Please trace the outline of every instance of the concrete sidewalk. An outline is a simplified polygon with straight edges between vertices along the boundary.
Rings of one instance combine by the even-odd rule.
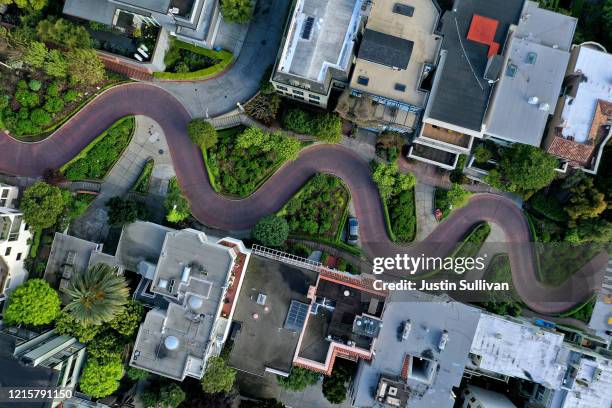
[[[70,233],[78,237],[100,243],[106,236],[109,228],[107,212],[105,205],[110,198],[117,196],[125,197],[129,192],[141,173],[147,160],[152,158],[155,162],[151,180],[151,188],[156,195],[165,195],[169,178],[174,177],[174,170],[167,142],[163,131],[157,123],[148,117],[137,115],[136,120],[136,126],[134,134],[130,143],[102,183],[100,193],[85,214],[73,222],[70,228]],[[158,197],[155,202],[160,202]]]

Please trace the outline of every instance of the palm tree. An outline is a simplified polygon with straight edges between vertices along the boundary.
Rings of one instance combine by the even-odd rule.
[[[65,310],[72,314],[75,320],[85,326],[94,325],[98,325],[111,320],[124,306],[128,302],[129,290],[124,277],[116,274],[116,269],[104,264],[97,264],[83,273],[78,275],[74,278],[70,287],[65,290],[67,294],[71,297],[70,303],[66,306]]]

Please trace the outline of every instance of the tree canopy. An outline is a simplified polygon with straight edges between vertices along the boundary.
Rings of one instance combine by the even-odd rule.
[[[103,81],[106,75],[104,65],[98,57],[96,52],[92,49],[84,49],[80,48],[72,50],[67,53],[68,67],[68,72],[70,75],[70,80],[72,84],[94,85]]]
[[[23,213],[25,222],[31,226],[33,230],[38,230],[51,227],[57,222],[58,218],[64,211],[66,204],[64,197],[60,188],[41,182],[37,182],[26,189],[20,204],[20,209]]]
[[[471,193],[463,188],[462,186],[456,183],[453,183],[446,196],[449,204],[455,209],[465,206],[469,200]]]
[[[308,386],[316,384],[320,376],[320,374],[306,369],[301,367],[293,367],[289,376],[287,377],[277,376],[277,382],[281,387],[290,391],[302,391],[308,387]]]
[[[112,197],[106,204],[108,211],[109,223],[113,226],[122,226],[133,222],[140,218],[146,218],[146,211],[143,205],[134,201],[124,199],[120,197]]]
[[[204,119],[200,118],[195,118],[190,121],[187,126],[187,132],[192,142],[203,149],[209,148],[213,146],[217,143],[218,137],[217,132],[211,123]]]
[[[186,395],[179,385],[173,382],[169,383],[155,384],[144,391],[141,396],[142,401],[145,408],[176,408],[186,399]]]
[[[14,4],[18,7],[22,9],[26,9],[29,11],[39,11],[43,9],[47,4],[49,0],[0,0],[0,4]]]
[[[260,219],[253,228],[251,232],[253,238],[265,246],[277,247],[283,244],[287,238],[289,233],[289,227],[286,220],[273,214],[271,214]]]
[[[44,279],[30,279],[16,288],[9,296],[8,305],[4,314],[4,320],[9,324],[43,325],[51,323],[59,314],[61,302],[57,293]]]
[[[607,209],[608,205],[604,194],[597,189],[594,184],[594,179],[583,172],[579,171],[568,177],[563,184],[563,189],[569,189],[571,194],[568,203],[565,204],[564,208],[571,220],[575,221],[581,218],[596,218]]]
[[[65,291],[72,299],[65,309],[72,314],[76,321],[86,326],[97,325],[113,320],[117,314],[121,312],[128,300],[129,292],[125,278],[116,274],[116,270],[105,264],[98,264],[73,278],[70,287]]]
[[[63,18],[48,18],[39,22],[36,29],[38,36],[41,41],[70,49],[77,48],[91,48],[91,41],[89,33],[84,26],[77,25]]]
[[[254,3],[250,0],[221,0],[221,13],[224,19],[229,22],[234,23],[240,24],[244,24],[248,23],[251,19],[253,14],[254,7]]]
[[[233,368],[228,367],[224,359],[220,357],[211,357],[208,361],[205,373],[202,379],[202,388],[205,393],[227,393],[231,391],[235,380],[236,372]]]
[[[295,160],[298,156],[301,145],[298,139],[285,135],[279,132],[268,133],[256,127],[250,127],[240,134],[237,138],[236,142],[239,149],[250,149],[255,148],[264,152],[273,152],[277,157],[277,161]]]
[[[384,164],[386,163],[377,163],[372,176],[373,180],[377,185],[381,196],[383,200],[387,201],[391,196],[396,195],[403,191],[407,191],[413,188],[416,184],[416,177],[411,173],[400,173],[396,163]]]
[[[121,360],[114,360],[102,365],[94,359],[89,359],[82,372],[80,380],[80,388],[82,392],[95,398],[101,398],[109,395],[116,391],[119,387],[121,379],[123,375],[123,365]]]
[[[136,332],[144,315],[144,307],[139,301],[130,300],[115,316],[109,323],[109,326],[121,334],[128,337],[133,336]]]
[[[335,365],[331,375],[327,377],[323,380],[322,391],[324,396],[331,404],[340,404],[346,399],[347,387],[347,383],[351,378],[352,375],[349,369],[343,364]]]
[[[501,158],[498,168],[490,171],[485,180],[494,187],[507,191],[514,192],[523,195],[529,195],[534,192],[549,185],[554,179],[556,174],[555,170],[558,164],[557,159],[537,147],[517,143],[508,148],[501,151]]]
[[[331,143],[337,143],[341,140],[342,134],[342,120],[337,114],[327,113],[314,113],[308,112],[298,109],[290,109],[283,117],[283,126],[289,130],[301,134],[312,135],[323,141]]]
[[[105,327],[104,325],[95,325],[85,326],[76,321],[72,314],[64,310],[57,316],[55,323],[55,329],[59,334],[76,337],[81,343],[87,343],[93,340]]]

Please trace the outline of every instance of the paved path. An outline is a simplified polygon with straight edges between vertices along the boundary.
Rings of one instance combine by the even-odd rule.
[[[537,282],[531,246],[527,244],[531,239],[529,228],[519,206],[513,201],[503,196],[488,194],[476,194],[467,206],[457,210],[434,230],[423,242],[407,247],[401,247],[390,242],[387,236],[377,189],[371,178],[368,163],[359,155],[343,146],[317,144],[302,151],[298,159],[287,164],[248,199],[234,200],[217,195],[209,184],[200,151],[191,143],[186,133],[186,126],[191,116],[176,99],[158,87],[144,84],[128,84],[110,90],[98,97],[47,140],[32,144],[21,143],[3,134],[0,135],[0,171],[26,176],[40,175],[47,168],[57,168],[74,156],[94,138],[118,119],[128,114],[140,114],[148,116],[158,123],[166,136],[179,183],[191,203],[194,216],[204,224],[227,230],[239,230],[249,228],[263,215],[276,211],[316,172],[330,172],[343,179],[351,190],[356,212],[360,220],[364,251],[370,256],[394,256],[398,253],[407,252],[413,255],[427,254],[438,256],[449,253],[454,246],[475,223],[485,221],[496,223],[505,232],[508,242],[515,243],[509,250],[512,270],[517,291],[529,306],[537,311],[545,313],[562,311],[587,298],[599,285],[602,275],[589,269],[575,275],[560,288],[547,288]],[[587,267],[594,268],[603,259],[597,259]],[[402,277],[398,275],[387,275],[388,279]]]

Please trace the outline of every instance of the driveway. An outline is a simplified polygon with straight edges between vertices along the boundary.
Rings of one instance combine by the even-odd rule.
[[[236,61],[228,71],[217,77],[206,81],[174,82],[159,81],[155,83],[169,92],[179,100],[193,117],[214,117],[236,108],[238,102],[243,103],[250,99],[259,89],[261,79],[268,68],[274,64],[284,27],[290,0],[258,0],[254,14],[254,18],[249,27],[245,42]]]

